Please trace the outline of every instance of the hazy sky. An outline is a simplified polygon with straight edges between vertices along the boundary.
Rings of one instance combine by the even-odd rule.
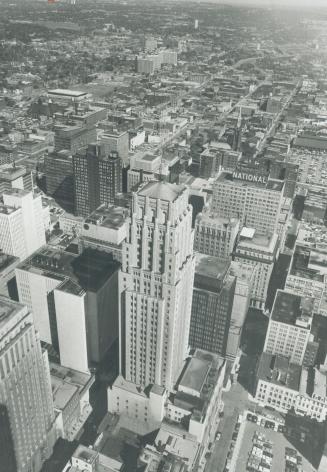
[[[273,6],[296,7],[327,7],[327,0],[202,0],[205,1],[210,1],[218,3],[231,3],[244,5],[249,4],[253,4],[265,6]]]

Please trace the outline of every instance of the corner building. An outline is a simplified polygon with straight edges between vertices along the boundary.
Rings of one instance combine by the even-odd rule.
[[[171,390],[179,375],[188,352],[188,344],[194,272],[195,265],[193,251],[192,208],[188,203],[188,191],[185,187],[161,182],[149,182],[133,195],[132,208],[127,239],[123,246],[122,267],[120,275],[120,371],[126,380],[144,386],[155,383]]]
[[[57,437],[47,352],[42,350],[38,334],[35,329],[32,315],[25,306],[0,296],[0,413],[5,411],[5,415],[0,417],[0,441],[8,445],[7,454],[2,443],[0,447],[0,470],[8,472],[39,472],[44,461],[50,457]],[[15,464],[15,469],[10,468]]]
[[[217,213],[221,218],[238,218],[243,226],[254,228],[258,234],[275,233],[277,230],[283,197],[283,182],[276,180],[268,179],[264,176],[243,172],[236,171],[232,173],[222,172],[217,178],[214,185],[212,204],[212,211]]]

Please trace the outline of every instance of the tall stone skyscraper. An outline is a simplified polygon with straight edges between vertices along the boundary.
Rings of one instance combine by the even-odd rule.
[[[0,441],[5,441],[6,449],[0,446],[0,467],[5,464],[10,465],[15,464],[15,469],[5,469],[9,472],[13,470],[17,472],[39,472],[43,463],[51,454],[56,438],[55,421],[48,360],[46,351],[42,352],[41,345],[33,323],[32,315],[25,306],[0,296],[0,414],[1,428]]]
[[[120,275],[120,369],[123,376],[129,381],[142,386],[155,383],[169,389],[173,387],[188,352],[188,343],[192,298],[194,271],[192,210],[188,202],[188,190],[184,187],[162,182],[149,182],[133,195],[132,209],[127,240],[123,248],[122,269]]]

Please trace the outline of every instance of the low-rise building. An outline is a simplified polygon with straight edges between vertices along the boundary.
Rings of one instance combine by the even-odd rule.
[[[52,391],[54,407],[57,416],[56,423],[60,431],[63,438],[72,441],[76,438],[92,410],[89,398],[89,391],[94,381],[94,377],[86,373],[82,373],[72,369],[68,369],[58,364],[50,363],[50,371]]]
[[[263,352],[258,366],[257,375],[257,380],[255,392],[255,398],[260,402],[271,406],[280,411],[286,412],[294,408],[296,415],[308,416],[319,421],[325,421],[327,413],[327,374],[325,369],[320,369],[315,368],[312,375],[305,369],[298,365],[291,363],[289,358],[282,356],[277,356]]]

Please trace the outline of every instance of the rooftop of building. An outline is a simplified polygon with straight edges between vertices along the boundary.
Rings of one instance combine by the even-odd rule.
[[[74,395],[83,391],[86,387],[90,387],[93,382],[92,374],[88,374],[64,367],[59,364],[50,363],[50,370],[52,390],[53,399],[55,408],[62,410],[66,407]]]
[[[73,454],[73,457],[75,457],[84,461],[89,464],[90,464],[94,463],[96,459],[98,454],[95,450],[87,448],[87,447],[80,444],[77,448]]]
[[[269,179],[264,175],[256,174],[256,172],[252,172],[240,170],[233,173],[227,172],[222,172],[217,176],[216,182],[221,183],[225,183],[233,185],[249,187],[257,187],[268,190],[272,191],[281,192],[283,188],[284,184],[282,181]]]
[[[164,464],[169,465],[169,469],[166,471],[176,472],[186,470],[183,466],[183,462],[187,464],[191,470],[197,458],[199,445],[191,435],[187,434],[177,426],[171,424],[163,423],[155,439],[155,445],[158,451],[161,452],[165,451],[169,454],[165,457]],[[166,470],[166,469],[159,469],[162,470]]]
[[[211,226],[226,227],[234,227],[238,225],[240,221],[236,218],[225,218],[209,210],[208,211],[204,211],[196,216],[196,223],[203,223],[207,224]]]
[[[230,262],[221,259],[217,257],[210,256],[197,252],[195,253],[196,259],[196,263],[195,270],[196,274],[207,277],[218,279],[222,279],[228,271],[230,264]]]
[[[173,202],[181,195],[185,188],[186,187],[170,183],[159,181],[150,181],[138,190],[137,194],[141,196],[157,199],[163,200],[169,202]]]
[[[225,364],[225,360],[217,355],[200,349],[196,349],[192,357],[187,360],[184,368],[178,382],[177,391],[172,397],[172,401],[175,405],[192,412],[192,418],[200,422],[204,418],[208,405],[211,401],[212,395]],[[190,389],[192,393],[186,391]]]
[[[278,385],[292,390],[299,391],[301,378],[302,367],[291,363],[288,357],[278,356],[263,352],[260,359],[257,374],[258,379]]]
[[[14,256],[10,255],[0,252],[0,274],[7,269],[7,268],[16,264],[19,262],[19,258]]]
[[[290,275],[317,281],[323,283],[324,281],[324,276],[327,271],[327,253],[321,251],[317,251],[309,247],[297,244],[294,251],[291,268],[290,271]]]
[[[103,226],[112,229],[117,229],[123,226],[129,213],[127,209],[123,207],[113,205],[109,206],[103,204],[90,214],[90,216],[85,219],[85,226],[90,224]]]
[[[50,95],[60,96],[70,98],[70,97],[75,98],[87,97],[87,92],[79,91],[78,90],[62,89],[58,88],[60,89],[57,89],[49,90],[48,93]]]
[[[0,295],[0,328],[6,324],[9,320],[18,314],[21,310],[25,309],[27,308],[23,305],[8,298],[4,296]]]
[[[3,180],[12,181],[26,174],[26,168],[22,166],[14,166],[16,167],[10,166],[12,167],[1,168],[0,173],[0,179]]]
[[[277,246],[279,235],[275,233],[271,234],[260,234],[253,229],[244,227],[241,232],[239,241],[237,247],[240,248],[246,248],[255,250],[259,250],[267,252],[272,253],[274,252]]]
[[[58,251],[56,247],[45,246],[21,263],[17,268],[39,274],[43,276],[63,282],[59,289],[75,294],[80,294],[84,291],[96,291],[118,270],[119,264],[113,260],[112,255],[88,248],[81,255],[74,255],[62,250]]]
[[[278,289],[275,298],[271,314],[271,319],[275,321],[305,328],[310,328],[314,306],[314,298],[304,297]]]

